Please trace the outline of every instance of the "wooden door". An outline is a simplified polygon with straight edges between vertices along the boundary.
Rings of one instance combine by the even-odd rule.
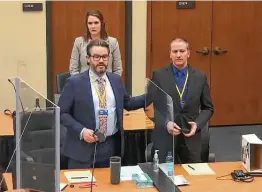
[[[215,114],[211,121],[211,123],[215,125],[234,124],[245,124],[262,123],[262,91],[260,90],[262,87],[262,81],[260,80],[262,68],[262,24],[261,20],[262,16],[262,2],[231,2],[213,1],[213,20],[212,49],[218,47],[227,51],[227,53],[218,55],[213,55],[211,65],[211,83],[212,89],[211,93],[215,108]]]
[[[259,21],[262,16],[262,2],[223,2],[219,1],[207,2],[194,1],[196,5],[194,9],[176,9],[176,2],[154,2],[148,3],[149,19],[148,29],[151,35],[148,42],[150,63],[147,64],[149,77],[151,72],[158,68],[166,65],[170,62],[169,55],[169,44],[172,39],[176,37],[182,37],[189,41],[191,48],[191,56],[189,63],[197,68],[201,69],[207,73],[211,90],[211,94],[215,109],[215,113],[211,120],[211,125],[253,124],[262,122],[262,91],[259,90],[262,85],[258,78],[262,69],[262,54],[260,53],[262,49],[262,22]],[[195,52],[204,47],[206,47],[213,52],[205,56]],[[228,51],[223,54],[223,50]]]
[[[53,92],[55,89],[55,77],[57,73],[62,72],[69,71],[69,65],[71,53],[74,41],[76,37],[84,35],[85,31],[85,20],[86,12],[93,9],[101,11],[104,17],[108,34],[118,39],[119,44],[120,48],[123,65],[123,81],[125,78],[125,1],[52,1],[51,6],[51,18],[52,22],[51,26],[52,30],[51,34],[51,38],[52,76]]]
[[[170,47],[170,43],[172,39],[179,37],[186,39],[190,43],[191,53],[189,63],[193,66],[203,70],[207,73],[208,78],[209,80],[210,68],[210,54],[206,55],[200,54],[195,52],[206,47],[210,49],[211,45],[211,26],[212,2],[196,2],[196,7],[193,9],[176,9],[176,2],[158,1],[151,1],[151,9],[147,9],[152,12],[151,13],[151,62],[147,65],[150,69],[151,72],[155,70],[160,67],[164,66],[171,62],[169,55]]]

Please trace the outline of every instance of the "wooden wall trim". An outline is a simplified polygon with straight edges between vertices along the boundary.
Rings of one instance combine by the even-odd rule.
[[[132,3],[134,2],[130,1],[126,1],[125,4],[125,85],[126,89],[129,94],[132,94],[132,27]]]
[[[53,101],[54,98],[52,88],[52,61],[52,55],[51,57],[52,51],[51,52],[52,47],[51,30],[51,21],[52,23],[51,16],[51,1],[47,1],[45,2],[46,6],[46,53],[47,61],[46,65],[47,71],[47,98],[51,101]]]
[[[147,29],[146,46],[146,76],[147,78],[151,78],[151,62],[152,46],[152,3],[151,1],[147,1]]]

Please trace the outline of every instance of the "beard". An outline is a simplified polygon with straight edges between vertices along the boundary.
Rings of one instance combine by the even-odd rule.
[[[107,65],[103,64],[105,63],[100,63],[102,64],[98,64],[95,68],[95,72],[96,70],[97,74],[101,74],[100,75],[105,73],[107,69]]]

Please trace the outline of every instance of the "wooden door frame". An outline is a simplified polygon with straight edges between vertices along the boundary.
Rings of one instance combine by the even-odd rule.
[[[151,1],[147,1],[147,29],[146,46],[146,78],[151,78],[151,70],[152,65],[151,61],[152,55],[152,3]]]
[[[132,94],[132,1],[125,1],[125,54],[125,66],[125,83],[126,89],[129,94]],[[46,58],[47,64],[46,62],[47,74],[47,98],[51,101],[55,100],[54,99],[53,86],[52,78],[53,74],[52,67],[52,8],[51,10],[52,1],[47,1],[45,2],[46,6],[46,54],[47,60]]]

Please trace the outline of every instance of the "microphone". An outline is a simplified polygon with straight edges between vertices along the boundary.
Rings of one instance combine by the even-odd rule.
[[[93,182],[94,172],[94,168],[96,159],[96,155],[97,143],[98,143],[96,140],[95,144],[94,153],[92,167],[92,172],[91,183],[91,187],[90,192],[93,192]]]
[[[21,107],[23,111],[24,112],[25,112],[21,99],[20,95],[19,94],[19,99]],[[11,83],[16,94],[16,89],[14,84],[13,83],[9,78],[8,81],[10,83]],[[15,115],[15,111],[14,110],[13,115]]]
[[[40,103],[39,102],[39,98],[36,98],[35,105],[35,110],[37,111],[41,111]]]
[[[94,153],[92,167],[92,172],[91,183],[91,187],[90,192],[94,191],[93,190],[93,181],[95,164],[96,158],[97,144],[101,142],[104,142],[106,139],[105,135],[102,133],[97,129],[94,133],[93,136],[97,136],[98,140],[95,142]]]

